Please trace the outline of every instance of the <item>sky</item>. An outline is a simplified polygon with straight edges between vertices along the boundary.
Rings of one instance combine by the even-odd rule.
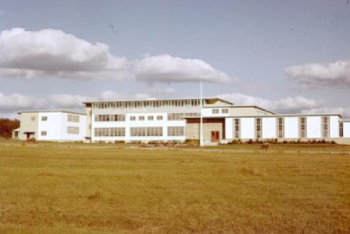
[[[58,108],[62,109],[83,110],[82,102],[96,100],[112,100],[160,98],[191,98],[199,96],[199,83],[203,82],[205,97],[218,97],[231,101],[237,105],[257,105],[281,113],[338,113],[350,119],[350,0],[209,0],[152,0],[144,1],[128,0],[124,1],[70,0],[55,1],[43,0],[0,0],[0,117],[15,118],[20,110]]]

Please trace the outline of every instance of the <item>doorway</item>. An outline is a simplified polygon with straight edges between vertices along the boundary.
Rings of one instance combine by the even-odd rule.
[[[211,141],[214,142],[219,142],[220,138],[219,135],[220,137],[219,131],[211,131]]]

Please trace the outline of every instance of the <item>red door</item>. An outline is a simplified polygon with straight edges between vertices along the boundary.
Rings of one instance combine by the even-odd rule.
[[[211,134],[211,141],[214,142],[219,142],[219,131],[212,131]]]

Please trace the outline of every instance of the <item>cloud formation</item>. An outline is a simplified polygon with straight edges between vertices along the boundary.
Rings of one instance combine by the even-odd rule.
[[[259,97],[238,93],[231,93],[219,95],[220,98],[230,101],[237,105],[256,105],[265,108],[269,110],[285,112],[289,113],[302,111],[308,109],[321,107],[322,103],[318,101],[300,96],[294,97],[289,97],[281,99],[275,100],[271,100]]]
[[[131,77],[127,70],[128,68],[128,63],[125,57],[116,57],[110,54],[108,46],[102,43],[98,43],[92,44],[84,40],[78,38],[71,34],[67,34],[60,30],[49,29],[45,29],[37,31],[27,31],[21,28],[14,28],[0,32],[0,78],[49,78],[53,77],[83,80],[88,79],[94,79],[123,80]]]
[[[287,76],[296,81],[302,86],[311,88],[316,87],[331,87],[346,88],[350,88],[350,60],[345,60],[343,61],[337,61],[333,63],[323,64],[318,63],[296,66],[289,67],[284,70]]]
[[[164,83],[189,82],[198,82],[200,81],[212,83],[226,83],[233,79],[226,74],[214,68],[209,64],[201,60],[197,59],[186,59],[177,57],[173,57],[167,54],[162,54],[164,55],[150,56],[145,58],[141,60],[136,63],[134,68],[135,72],[135,76],[137,80],[149,83],[164,82]]]

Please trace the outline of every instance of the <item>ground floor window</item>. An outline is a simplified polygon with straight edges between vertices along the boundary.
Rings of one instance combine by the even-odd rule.
[[[171,126],[169,127],[168,128],[168,136],[184,136],[184,127],[178,126],[174,127],[176,126],[172,127]]]
[[[130,130],[130,134],[132,137],[136,137],[157,136],[163,136],[163,127],[131,127]]]
[[[67,133],[70,134],[79,134],[79,127],[73,127],[69,126],[68,128],[67,126]]]
[[[118,127],[116,128],[95,128],[95,137],[118,137],[125,136],[125,128],[123,127]]]

